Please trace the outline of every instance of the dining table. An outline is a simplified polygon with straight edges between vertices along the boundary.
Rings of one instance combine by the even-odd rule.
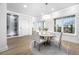
[[[46,33],[42,34],[39,34],[40,37],[43,37],[44,40],[46,40],[46,44],[49,45],[51,44],[51,42],[55,36],[54,34]]]

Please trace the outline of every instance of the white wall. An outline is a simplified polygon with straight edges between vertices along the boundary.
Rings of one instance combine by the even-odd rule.
[[[53,31],[54,33],[54,18],[56,18],[70,15],[76,15],[76,27],[75,31],[76,29],[76,34],[74,35],[75,34],[70,35],[72,34],[63,34],[63,38],[61,39],[69,41],[76,43],[79,43],[79,6],[77,5],[75,6],[74,6],[60,10],[55,12],[51,14],[51,18],[52,17],[48,24],[51,25],[49,27],[50,31]]]
[[[19,15],[19,34],[20,36],[27,35],[32,35],[32,17],[23,15]]]
[[[7,50],[8,49],[7,44],[6,29],[6,4],[2,3],[2,5],[0,2],[0,52],[3,51]]]

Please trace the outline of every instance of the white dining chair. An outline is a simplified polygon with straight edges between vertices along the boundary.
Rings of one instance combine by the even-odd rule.
[[[38,31],[37,33],[36,31],[33,35],[34,47],[38,47],[39,52],[40,50],[40,46],[41,48],[42,42],[43,44],[46,40],[40,38]]]
[[[62,37],[62,32],[58,33],[55,33],[55,36],[53,41],[55,45],[59,47],[60,48],[61,47]]]

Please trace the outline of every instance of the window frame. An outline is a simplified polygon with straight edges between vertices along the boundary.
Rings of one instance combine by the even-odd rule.
[[[75,24],[74,27],[75,25],[75,29],[74,33],[65,33],[64,31],[64,27],[62,25],[61,30],[62,33],[63,31],[63,34],[68,35],[73,35],[71,36],[76,35],[76,15],[68,15],[70,16],[66,16],[55,18],[54,19],[54,33],[59,33],[61,32],[56,32],[55,28],[56,24],[55,23],[56,19],[64,18],[67,17],[74,16],[75,18]]]

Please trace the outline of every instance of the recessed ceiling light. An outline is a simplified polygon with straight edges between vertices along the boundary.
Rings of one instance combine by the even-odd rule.
[[[24,5],[24,8],[27,8],[27,5]]]
[[[53,11],[54,11],[54,8],[50,9]]]

